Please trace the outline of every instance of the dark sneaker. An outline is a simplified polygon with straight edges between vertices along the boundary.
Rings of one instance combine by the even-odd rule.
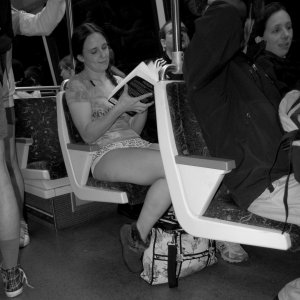
[[[24,282],[29,286],[26,275],[22,268],[18,264],[17,266],[6,270],[1,268],[1,273],[4,285],[5,292],[8,298],[9,297],[15,297],[19,295],[23,292],[23,284]]]
[[[135,223],[132,224],[126,224],[121,227],[120,232],[120,237],[122,248],[123,259],[127,267],[131,272],[135,273],[139,273],[143,271],[142,256],[144,252],[149,246],[149,237],[146,243],[142,241],[139,233]]]

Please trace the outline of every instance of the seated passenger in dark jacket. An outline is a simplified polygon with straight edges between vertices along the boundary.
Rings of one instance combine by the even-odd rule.
[[[284,6],[278,2],[272,2],[265,6],[263,15],[261,17],[254,25],[252,36],[248,50],[250,55],[254,58],[256,64],[263,68],[266,73],[274,83],[280,91],[281,95],[283,96],[292,89],[300,89],[300,61],[296,61],[290,54],[290,49],[292,45],[293,37],[293,30],[292,21],[289,14]]]
[[[288,171],[288,151],[280,150],[274,166],[272,167],[281,138],[283,133],[278,116],[278,108],[281,98],[281,94],[269,77],[249,60],[242,51],[245,15],[247,15],[245,2],[238,0],[219,1],[209,1],[210,5],[203,16],[196,20],[195,25],[196,31],[186,52],[183,69],[188,91],[188,98],[191,106],[201,127],[211,155],[235,160],[236,168],[225,176],[224,182],[230,190],[235,201],[238,205],[258,215],[280,221],[285,221],[285,210],[283,202],[284,188]],[[293,208],[289,210],[288,222],[300,225],[300,185],[291,173],[288,188],[288,205]]]

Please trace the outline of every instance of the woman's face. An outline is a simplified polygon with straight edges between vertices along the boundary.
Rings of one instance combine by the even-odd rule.
[[[82,55],[77,58],[84,63],[85,68],[93,71],[99,73],[105,72],[108,67],[109,63],[109,48],[106,40],[101,33],[94,32],[86,38],[85,42],[84,42]]]
[[[288,13],[284,10],[280,10],[272,15],[271,16],[266,23],[266,27],[264,32],[263,39],[266,43],[266,50],[271,52],[280,57],[285,57],[289,50],[292,42],[293,36],[293,31],[291,19]]]
[[[70,68],[66,67],[62,67],[61,70],[60,74],[63,79],[64,80],[69,79],[73,76],[75,72]]]

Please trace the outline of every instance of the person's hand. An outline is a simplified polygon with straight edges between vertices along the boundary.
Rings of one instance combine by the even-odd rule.
[[[148,108],[149,107],[154,104],[154,102],[146,103],[142,103],[141,100],[145,99],[152,96],[152,93],[148,93],[137,97],[133,97],[129,96],[128,91],[128,87],[127,83],[124,87],[124,90],[122,94],[119,99],[118,104],[120,108],[126,112],[133,111],[137,113],[141,113],[145,112]]]

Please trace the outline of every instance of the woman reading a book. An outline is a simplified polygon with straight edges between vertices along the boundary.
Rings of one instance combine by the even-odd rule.
[[[139,134],[142,130],[147,116],[147,110],[153,103],[144,104],[140,101],[152,95],[148,94],[137,97],[130,97],[126,85],[123,93],[115,105],[108,101],[108,97],[121,78],[114,76],[110,70],[109,57],[109,49],[107,40],[99,27],[90,23],[84,23],[75,29],[72,39],[72,48],[74,57],[76,61],[76,74],[70,79],[66,93],[66,98],[74,123],[85,142],[89,144],[98,143],[99,151],[94,155],[91,170],[94,177],[99,180],[114,182],[125,182],[143,185],[150,185],[142,210],[136,223],[123,225],[120,232],[124,261],[130,271],[138,273],[144,270],[140,259],[144,250],[149,244],[149,234],[153,226],[171,204],[170,196],[165,176],[160,153],[156,144],[152,144],[140,138]],[[133,117],[125,112],[137,112]]]

